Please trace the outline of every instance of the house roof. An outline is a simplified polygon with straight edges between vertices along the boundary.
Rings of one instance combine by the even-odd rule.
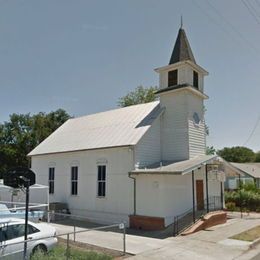
[[[159,101],[155,101],[149,103],[131,106],[85,116],[68,120],[60,127],[33,150],[27,156],[33,156],[37,155],[55,153],[75,151],[106,148],[136,145],[141,138],[151,126],[154,120],[161,114],[163,110],[160,106]]]
[[[231,163],[234,167],[247,174],[255,178],[260,178],[260,163]]]
[[[203,156],[198,156],[192,159],[182,161],[178,162],[159,162],[157,163],[142,169],[137,169],[131,172],[131,175],[146,174],[170,174],[183,175],[189,173],[193,170],[197,169],[203,165],[216,159],[219,156],[213,155],[201,155]]]
[[[174,63],[186,60],[189,60],[195,63],[196,63],[195,59],[194,57],[189,43],[185,32],[183,28],[180,28],[178,34],[174,47],[170,60],[169,64],[174,64]]]

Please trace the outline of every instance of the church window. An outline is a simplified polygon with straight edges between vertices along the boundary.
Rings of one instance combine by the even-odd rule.
[[[55,173],[55,169],[54,167],[50,167],[49,170],[49,182],[48,180],[49,184],[49,194],[54,194],[54,185]]]
[[[198,88],[198,73],[194,71],[193,72],[193,86],[197,88]]]
[[[172,70],[174,71],[169,71],[168,74],[168,87],[173,86],[178,84],[178,70]]]
[[[97,183],[98,181],[97,186],[98,186],[97,189],[97,196],[100,197],[105,197],[106,195],[106,165],[98,165],[98,174]]]
[[[198,125],[200,122],[200,118],[198,114],[198,113],[195,112],[193,115],[193,119],[194,123]]]
[[[77,195],[78,193],[78,167],[76,166],[72,166],[71,169],[71,195]]]

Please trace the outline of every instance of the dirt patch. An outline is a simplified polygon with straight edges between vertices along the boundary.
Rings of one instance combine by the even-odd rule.
[[[85,243],[79,242],[76,241],[76,242],[70,240],[69,243],[69,245],[71,248],[78,249],[86,251],[94,251],[94,252],[106,254],[112,257],[117,260],[124,259],[134,255],[132,255],[126,253],[124,256],[122,252],[114,250],[96,246]],[[67,240],[62,238],[58,238],[58,243],[66,247],[67,243]]]
[[[249,241],[251,242],[259,238],[260,238],[260,226],[258,226],[253,228],[238,234],[231,237],[229,238],[233,239],[245,241]]]

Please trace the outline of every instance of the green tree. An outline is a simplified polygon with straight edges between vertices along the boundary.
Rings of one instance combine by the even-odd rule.
[[[119,97],[118,105],[121,107],[125,107],[133,105],[151,102],[156,100],[155,91],[156,93],[157,87],[151,87],[145,88],[142,86],[138,86],[135,90],[120,98]]]
[[[10,115],[9,121],[0,124],[0,175],[4,172],[11,168],[19,166],[26,167],[29,163],[27,156],[28,153],[47,137],[68,119],[71,117],[65,111],[61,109],[47,114],[45,113],[39,113],[35,115],[25,114],[14,114]]]
[[[243,163],[250,162],[254,162],[255,160],[255,153],[250,149],[246,147],[242,147],[238,146],[236,147],[232,147],[230,148],[226,147],[221,150],[219,150],[218,149],[217,154],[227,161],[232,162]]]
[[[255,162],[260,162],[260,151],[258,151],[255,155]]]
[[[207,146],[206,149],[206,155],[215,155],[216,154],[216,150],[212,145],[211,147]]]

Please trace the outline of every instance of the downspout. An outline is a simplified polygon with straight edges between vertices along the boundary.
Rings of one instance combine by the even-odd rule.
[[[133,215],[136,215],[136,179],[135,178],[130,176],[131,172],[130,174],[129,172],[128,177],[134,180],[134,211]]]
[[[205,167],[207,168],[205,169],[206,175],[206,194],[207,208],[207,213],[209,213],[209,200],[208,185],[208,165],[207,163]]]
[[[131,172],[129,172],[128,175],[128,177],[134,181],[134,210],[133,215],[136,215],[136,178],[132,177],[131,176]],[[132,148],[133,160],[133,169],[135,169],[135,148],[134,146],[130,147]]]

